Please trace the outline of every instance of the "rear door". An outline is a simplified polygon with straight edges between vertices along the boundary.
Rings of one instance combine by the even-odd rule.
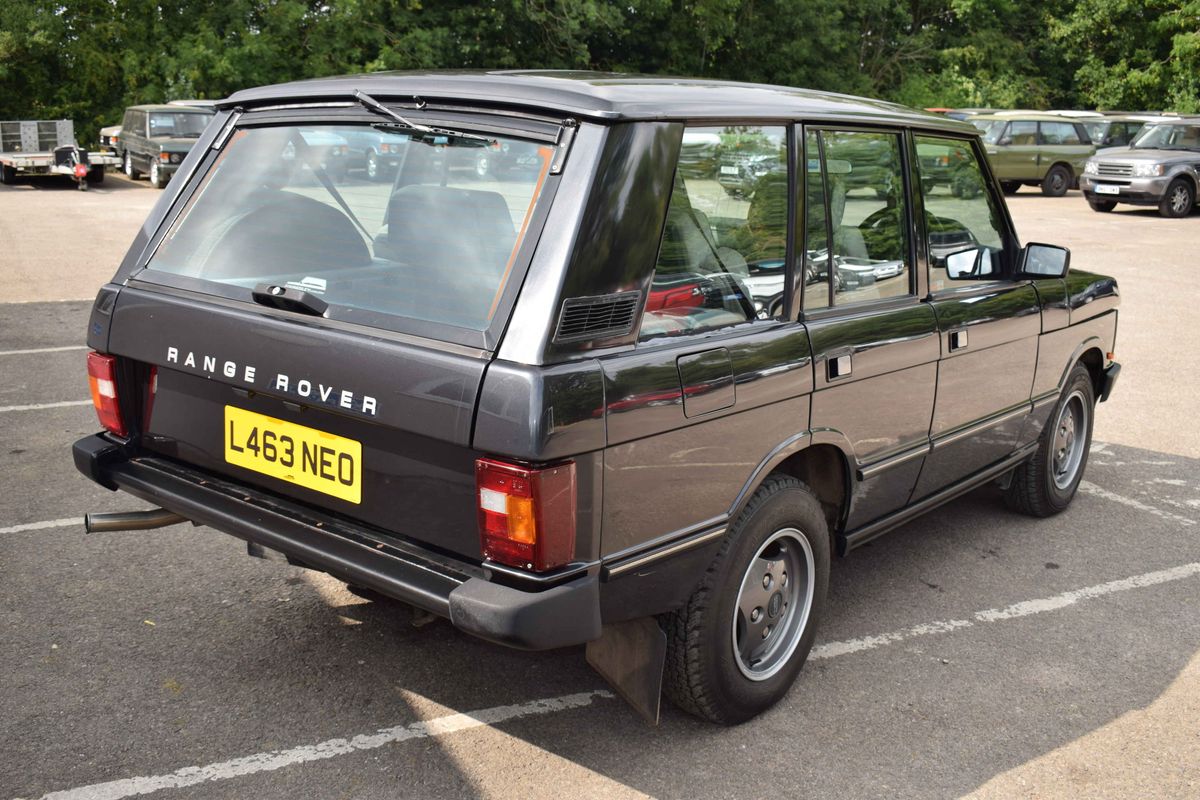
[[[1008,123],[1007,127],[1001,134],[991,159],[996,176],[1003,180],[1041,180],[1047,167],[1040,164],[1037,125],[1035,121],[1015,120]]]
[[[1045,121],[1038,123],[1040,140],[1043,148],[1041,170],[1042,176],[1055,163],[1065,163],[1070,165],[1075,176],[1081,175],[1085,161],[1096,150],[1095,146],[1090,143],[1082,124],[1064,120],[1060,122],[1056,121]]]
[[[1009,280],[1018,246],[1002,204],[987,176],[974,140],[919,133],[915,144],[926,152],[938,150],[956,166],[959,193],[936,185],[921,194],[922,217],[929,268],[929,296],[926,304],[936,312],[941,351],[937,377],[937,398],[930,432],[932,448],[913,498],[918,500],[1007,456],[1015,449],[1024,420],[1028,416],[1041,321],[1038,295],[1030,282]]]
[[[918,275],[909,190],[912,159],[902,132],[808,127],[804,138],[806,171],[804,319],[812,342],[814,379],[811,419],[814,442],[836,443],[853,452],[855,479],[847,528],[853,529],[904,505],[911,494],[928,448],[929,423],[933,409],[939,351],[936,320],[933,310],[919,299],[924,287]]]

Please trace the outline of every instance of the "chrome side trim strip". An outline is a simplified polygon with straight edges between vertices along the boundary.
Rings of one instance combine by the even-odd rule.
[[[602,578],[606,580],[617,577],[625,573],[642,567],[657,560],[695,547],[723,536],[727,527],[722,526],[689,536],[660,548],[617,564],[603,567],[602,572]]]
[[[868,480],[891,468],[907,462],[913,459],[927,455],[933,447],[928,441],[897,454],[858,468],[857,477],[860,482]]]
[[[1027,402],[1017,408],[967,426],[932,439],[932,445],[935,450],[1009,421],[1030,414],[1031,408]]]
[[[1039,396],[1033,399],[1032,404],[1033,410],[1038,410],[1046,405],[1057,401],[1060,395],[1060,390],[1054,389]]]

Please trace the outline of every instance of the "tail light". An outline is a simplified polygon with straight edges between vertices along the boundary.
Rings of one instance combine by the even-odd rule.
[[[128,434],[122,416],[117,392],[116,371],[116,360],[114,356],[90,352],[87,359],[89,385],[94,406],[101,424],[105,429],[123,438]]]
[[[478,517],[483,557],[498,563],[541,572],[566,565],[574,554],[576,497],[575,466],[572,462],[541,468],[529,468],[489,459],[477,459],[476,465]]]

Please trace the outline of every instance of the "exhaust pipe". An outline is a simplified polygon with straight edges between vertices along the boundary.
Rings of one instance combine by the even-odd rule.
[[[155,529],[187,521],[185,517],[161,508],[144,511],[105,513],[87,513],[84,519],[86,533]]]

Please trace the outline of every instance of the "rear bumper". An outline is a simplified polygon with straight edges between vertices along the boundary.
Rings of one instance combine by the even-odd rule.
[[[94,481],[111,489],[120,489],[191,520],[288,555],[305,564],[449,619],[457,628],[490,641],[521,649],[542,650],[584,643],[600,637],[599,567],[578,572],[558,583],[531,591],[497,582],[486,567],[461,561],[369,528],[359,526],[242,485],[235,484],[166,459],[138,454],[100,434],[81,439],[73,446],[76,468]]]

